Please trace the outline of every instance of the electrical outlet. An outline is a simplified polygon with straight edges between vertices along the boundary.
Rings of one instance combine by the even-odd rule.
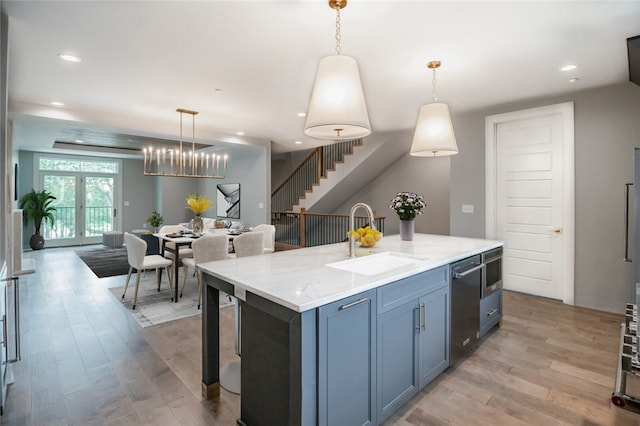
[[[462,213],[474,213],[474,205],[470,205],[464,204],[462,206]]]

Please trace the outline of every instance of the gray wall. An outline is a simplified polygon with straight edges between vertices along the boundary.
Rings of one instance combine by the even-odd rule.
[[[6,178],[6,160],[10,155],[13,156],[13,152],[9,152],[6,139],[7,135],[7,110],[8,94],[7,89],[8,67],[8,18],[3,5],[0,8],[0,153],[2,153],[0,160],[0,187],[5,195],[9,192],[4,189],[9,183]],[[5,241],[0,246],[0,268],[2,268],[10,242],[7,238],[10,220],[7,214],[10,210],[9,201],[5,196],[0,196],[0,241]],[[18,177],[14,176],[14,179]]]
[[[271,223],[271,148],[252,147],[233,154],[233,158],[229,160],[229,168],[223,180],[198,179],[197,189],[199,194],[204,194],[215,202],[204,216],[217,218],[215,204],[217,183],[240,183],[240,219],[236,219],[248,226],[253,226],[263,223]]]
[[[123,168],[122,173],[122,199],[124,204],[121,208],[121,213],[122,231],[129,231],[144,228],[146,224],[146,219],[154,208],[155,196],[154,198],[155,183],[153,178],[145,178],[142,172],[142,161],[126,159],[122,161]],[[152,229],[148,225],[145,227]],[[129,205],[126,206],[127,201]]]
[[[162,177],[153,178],[153,180],[161,189],[160,211],[164,217],[164,225],[172,225],[185,222],[189,222],[194,216],[192,212],[186,208],[186,197],[197,192],[196,187],[197,184],[196,179],[188,178]],[[211,209],[203,215],[209,216]]]
[[[25,151],[19,151],[18,156],[19,169],[18,172],[18,184],[19,198],[24,194],[28,192],[33,188],[33,152]],[[30,248],[29,241],[35,230],[32,222],[29,226],[23,229],[23,248]]]
[[[404,191],[415,192],[423,196],[427,206],[424,210],[424,214],[416,217],[415,222],[415,232],[448,235],[449,231],[449,205],[450,157],[427,158],[410,156],[407,149],[406,154],[388,167],[366,186],[357,190],[351,198],[334,212],[341,214],[348,214],[352,205],[358,202],[363,202],[369,204],[378,216],[386,216],[384,233],[388,235],[399,233],[399,220],[397,214],[389,208],[390,201],[399,192]],[[398,137],[406,137],[406,133],[398,133]],[[364,210],[357,213],[364,214]]]
[[[633,181],[633,148],[640,146],[640,87],[628,82],[598,89],[576,92],[566,96],[545,98],[498,106],[453,117],[460,153],[451,159],[451,235],[484,237],[484,173],[484,116],[569,101],[573,101],[575,105],[576,233],[575,250],[575,305],[621,313],[627,302],[632,300],[632,274],[631,265],[623,262],[624,248],[624,183]],[[461,214],[461,204],[475,204],[475,214]]]

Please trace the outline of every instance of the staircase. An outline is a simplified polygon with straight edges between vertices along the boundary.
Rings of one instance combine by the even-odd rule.
[[[366,141],[362,140],[352,141],[321,147],[314,150],[272,194],[271,223],[276,226],[276,242],[291,247],[310,246],[340,242],[345,238],[348,225],[347,216],[312,212],[334,212],[350,199],[354,194],[373,180],[401,157],[407,153],[410,145],[412,132],[380,133],[367,137]],[[377,229],[384,230],[384,217],[376,218]],[[366,218],[357,219],[356,227],[367,225]]]
[[[363,145],[362,139],[357,139],[318,147],[311,152],[307,157],[287,178],[280,186],[273,191],[271,201],[271,210],[277,212],[296,211],[300,211],[299,203],[309,194],[313,192],[314,188],[319,186],[322,179],[327,177],[330,172],[335,171],[337,164],[343,163],[346,156],[353,154],[355,148]]]

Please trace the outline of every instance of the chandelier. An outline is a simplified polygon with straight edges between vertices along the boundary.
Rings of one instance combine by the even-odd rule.
[[[345,140],[361,138],[367,136],[371,133],[371,129],[357,63],[355,59],[349,56],[341,55],[340,10],[347,5],[347,0],[329,0],[329,7],[336,10],[336,54],[323,58],[319,64],[308,110],[304,133],[308,136],[320,139],[339,140]]]
[[[143,149],[143,171],[145,176],[158,176],[177,177],[223,179],[226,175],[228,155],[221,155],[200,153],[196,152],[195,137],[195,116],[199,113],[196,111],[180,108],[175,111],[180,112],[180,137],[179,144],[176,149],[170,149],[164,148],[155,150],[151,147]],[[191,148],[185,148],[189,143],[183,143],[183,114],[188,114],[192,116],[192,135]]]
[[[445,156],[457,154],[458,150],[450,113],[448,105],[437,102],[436,87],[436,69],[441,66],[441,61],[432,61],[427,64],[427,68],[433,70],[432,83],[432,94],[433,102],[422,106],[419,111],[418,119],[410,152],[411,156]]]

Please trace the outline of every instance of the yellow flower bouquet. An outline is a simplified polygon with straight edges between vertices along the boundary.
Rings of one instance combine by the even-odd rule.
[[[210,205],[213,202],[202,195],[193,194],[186,197],[186,208],[190,210],[196,214],[196,215],[200,215],[209,209]]]

